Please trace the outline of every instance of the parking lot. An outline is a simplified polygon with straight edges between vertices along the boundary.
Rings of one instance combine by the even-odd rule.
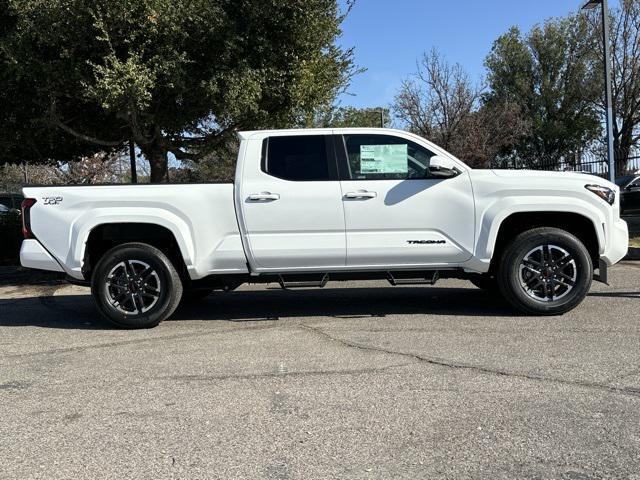
[[[2,416],[0,427],[0,478],[226,478],[559,478],[574,479],[617,478],[640,479],[640,263],[624,263],[611,270],[612,287],[596,284],[583,306],[560,318],[517,317],[505,304],[462,281],[446,280],[431,288],[393,288],[384,282],[329,284],[324,290],[281,291],[273,286],[246,286],[233,293],[216,293],[198,305],[180,308],[173,320],[147,331],[117,331],[98,318],[86,289],[55,283],[33,286],[0,287],[0,401]]]

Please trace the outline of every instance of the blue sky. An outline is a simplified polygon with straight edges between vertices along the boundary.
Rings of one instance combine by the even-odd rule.
[[[344,47],[355,47],[355,58],[358,65],[369,69],[354,79],[349,90],[355,96],[343,95],[340,100],[342,105],[361,107],[387,105],[391,102],[402,80],[416,71],[416,60],[425,52],[436,46],[450,62],[461,64],[474,79],[480,79],[484,73],[483,63],[495,39],[513,25],[518,26],[524,31],[550,17],[563,16],[578,9],[586,0],[357,0],[355,6],[343,24],[343,35],[339,42]],[[616,0],[611,0],[611,8],[617,5]]]

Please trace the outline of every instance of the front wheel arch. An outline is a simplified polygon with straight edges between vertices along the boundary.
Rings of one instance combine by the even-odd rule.
[[[520,212],[511,214],[502,221],[498,229],[496,240],[493,247],[489,272],[496,275],[500,259],[506,247],[519,235],[526,231],[538,228],[554,228],[565,231],[573,235],[583,243],[589,253],[592,263],[597,266],[600,256],[600,242],[594,222],[589,218],[579,213],[542,211],[543,212]]]

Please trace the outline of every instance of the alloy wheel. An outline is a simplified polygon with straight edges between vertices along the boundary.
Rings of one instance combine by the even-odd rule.
[[[107,299],[113,308],[126,315],[137,315],[145,313],[152,309],[160,299],[162,286],[158,273],[148,264],[139,260],[125,260],[114,266],[109,273],[105,285]]]
[[[536,300],[546,302],[554,302],[567,296],[575,287],[578,274],[576,262],[572,255],[566,250],[556,245],[546,244],[534,248],[525,255],[519,267],[520,283],[522,288],[528,295]]]

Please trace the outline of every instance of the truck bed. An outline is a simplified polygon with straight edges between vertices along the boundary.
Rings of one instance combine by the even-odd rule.
[[[25,196],[37,201],[30,211],[32,231],[43,247],[68,275],[79,280],[83,279],[81,268],[87,239],[95,226],[105,224],[154,224],[165,228],[173,234],[182,252],[189,275],[194,279],[217,273],[246,273],[247,267],[234,207],[234,186],[230,183],[220,184],[128,185],[76,186],[44,186],[24,188]]]

